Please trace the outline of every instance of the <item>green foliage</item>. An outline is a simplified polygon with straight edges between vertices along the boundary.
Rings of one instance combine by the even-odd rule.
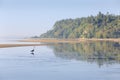
[[[103,15],[100,11],[99,14],[96,16],[91,16],[84,18],[85,17],[81,18],[73,19],[69,19],[58,21],[57,21],[53,27],[53,29],[48,31],[48,32],[45,33],[40,36],[42,38],[120,38],[120,17],[119,15],[115,16],[117,15],[108,14],[110,13],[104,14]]]

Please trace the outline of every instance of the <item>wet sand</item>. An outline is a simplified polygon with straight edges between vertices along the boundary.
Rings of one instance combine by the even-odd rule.
[[[0,48],[4,48],[11,47],[18,47],[31,46],[39,46],[50,45],[48,44],[0,44]]]

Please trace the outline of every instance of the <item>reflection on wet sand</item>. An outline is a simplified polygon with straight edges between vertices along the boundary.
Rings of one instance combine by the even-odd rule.
[[[67,43],[62,43],[52,46],[48,46],[51,48],[53,48],[54,52],[54,54],[58,57],[65,59],[73,59],[77,60],[86,61],[91,63],[95,62],[96,63],[100,66],[105,65],[103,64],[107,64],[120,63],[120,43],[116,42],[83,42],[85,43],[80,43],[74,44],[76,43],[71,44]]]

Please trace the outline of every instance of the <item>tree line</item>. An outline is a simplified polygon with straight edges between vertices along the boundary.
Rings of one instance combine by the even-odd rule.
[[[57,21],[54,25],[52,30],[47,31],[47,32],[42,34],[41,36],[40,34],[40,38],[120,38],[120,15],[116,15],[110,14],[108,12],[105,14],[104,14],[100,12],[95,16],[91,16],[93,15],[86,17],[79,18],[73,19],[68,19]]]

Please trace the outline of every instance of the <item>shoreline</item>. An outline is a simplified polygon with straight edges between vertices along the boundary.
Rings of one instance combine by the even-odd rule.
[[[116,39],[98,39],[94,38],[90,39],[86,39],[80,38],[82,39],[78,38],[80,39],[60,39],[46,38],[38,39],[37,37],[36,39],[30,38],[32,39],[28,39],[14,40],[18,42],[19,42],[20,44],[16,44],[2,43],[0,44],[0,48],[4,48],[13,47],[19,47],[32,46],[42,46],[49,45],[53,45],[57,43],[75,43],[88,42],[94,42],[103,41],[116,42],[120,43],[120,38]],[[32,43],[29,44],[27,42],[41,42],[38,44],[39,43],[31,44]],[[26,45],[25,43],[20,43],[20,42],[26,42]]]
[[[0,44],[0,48],[4,48],[13,47],[19,47],[32,46],[40,46],[49,45],[51,44]]]
[[[103,39],[99,39],[95,38],[89,39],[85,38],[73,39],[62,39],[48,38],[40,38],[42,39],[38,38],[33,38],[29,39],[17,40],[20,42],[36,42],[49,43],[74,43],[87,42],[91,42],[96,41],[94,42],[99,41],[105,41],[116,42],[120,42],[120,38],[117,38],[113,39],[115,38]]]

